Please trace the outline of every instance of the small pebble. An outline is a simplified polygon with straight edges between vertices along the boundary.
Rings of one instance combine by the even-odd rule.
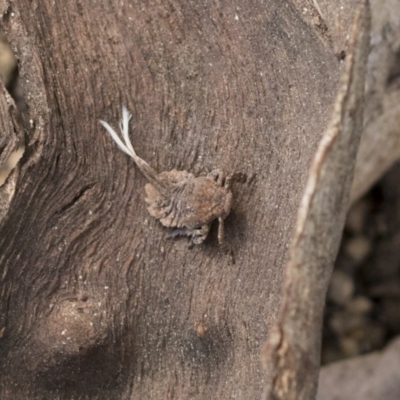
[[[345,249],[346,253],[352,257],[356,263],[362,263],[371,251],[371,240],[364,236],[359,235],[352,238],[350,238],[345,245]]]
[[[365,227],[365,223],[367,216],[367,214],[370,210],[370,203],[364,199],[354,204],[349,211],[347,216],[346,223],[346,230],[353,234],[359,234],[363,232]]]
[[[354,290],[354,283],[352,278],[346,273],[342,271],[338,270],[334,270],[331,279],[328,291],[328,300],[329,300],[338,305],[344,305],[349,302],[353,296]]]

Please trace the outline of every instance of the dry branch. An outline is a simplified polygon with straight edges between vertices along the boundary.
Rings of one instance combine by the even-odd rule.
[[[336,256],[348,207],[349,191],[352,181],[355,158],[362,130],[365,70],[369,44],[369,10],[366,2],[360,2],[352,28],[350,44],[347,51],[346,62],[339,93],[334,108],[332,119],[322,139],[311,167],[309,178],[299,211],[295,235],[286,272],[283,301],[279,318],[273,332],[267,342],[264,351],[264,359],[271,375],[266,397],[270,399],[311,399],[315,397],[318,379],[319,369],[321,330],[325,295]]]
[[[0,299],[0,398],[17,400],[29,398],[92,399],[201,399],[260,398],[272,377],[271,393],[309,399],[315,393],[321,313],[326,286],[340,236],[361,124],[362,94],[368,26],[365,0],[322,8],[324,22],[315,9],[305,14],[303,1],[241,2],[239,9],[230,2],[162,2],[149,6],[137,1],[122,2],[114,0],[85,3],[22,0],[16,3],[2,3],[3,25],[18,58],[32,125],[28,134],[27,149],[13,182],[17,183],[0,226],[0,272],[2,288]],[[185,240],[168,240],[166,231],[146,213],[143,197],[144,179],[101,130],[98,119],[117,122],[122,103],[132,110],[135,129],[131,140],[138,151],[157,171],[179,169],[201,174],[217,168],[241,173],[247,180],[232,187],[234,199],[231,215],[226,220],[226,240],[234,250],[233,258],[220,251],[214,228],[205,243],[189,250]],[[260,348],[270,336],[269,375],[260,366]],[[278,336],[270,332],[282,306]],[[292,318],[293,302],[297,301],[301,319]],[[310,361],[303,384],[304,361]],[[341,62],[341,52],[347,52],[345,63]],[[301,202],[300,220],[295,224]],[[289,245],[295,229],[294,245]],[[280,344],[288,344],[287,353]]]

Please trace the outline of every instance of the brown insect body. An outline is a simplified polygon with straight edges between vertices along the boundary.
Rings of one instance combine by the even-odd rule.
[[[205,176],[196,177],[191,173],[185,171],[171,170],[159,174],[137,155],[132,146],[128,134],[128,124],[131,116],[127,110],[123,107],[123,117],[120,127],[125,143],[124,145],[113,129],[105,121],[99,121],[107,130],[120,148],[134,159],[136,164],[149,181],[145,187],[147,208],[150,215],[159,220],[166,227],[175,229],[169,236],[173,237],[183,235],[191,236],[193,243],[199,244],[206,240],[212,220],[219,219],[218,239],[222,245],[224,238],[224,220],[230,212],[232,204],[232,194],[230,187],[231,176],[225,179],[222,171],[216,170]]]
[[[209,227],[213,220],[220,218],[223,220],[229,213],[232,205],[232,194],[229,189],[221,185],[215,180],[213,175],[202,177],[196,177],[192,174],[185,171],[172,170],[168,172],[164,172],[158,175],[157,179],[165,183],[166,189],[163,194],[155,187],[149,183],[145,186],[147,196],[146,201],[148,205],[148,210],[150,214],[161,222],[164,226],[172,228],[184,228],[171,234],[171,236],[176,236],[180,234],[192,235],[194,243],[201,243],[206,237],[208,233]]]

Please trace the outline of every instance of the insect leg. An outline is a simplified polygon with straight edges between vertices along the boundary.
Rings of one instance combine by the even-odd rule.
[[[223,171],[219,169],[217,169],[212,171],[206,176],[210,179],[214,181],[220,186],[222,186],[224,183],[225,175]]]
[[[209,232],[209,225],[204,225],[199,228],[192,229],[190,228],[184,227],[175,229],[168,234],[168,238],[172,238],[180,236],[191,236],[192,238],[192,242],[195,244],[201,244],[206,238]]]
[[[222,245],[224,244],[225,234],[224,223],[224,219],[220,217],[218,219],[219,224],[218,229],[218,241],[220,245]]]

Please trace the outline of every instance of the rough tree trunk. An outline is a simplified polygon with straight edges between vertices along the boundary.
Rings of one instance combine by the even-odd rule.
[[[362,96],[367,44],[368,16],[366,1],[340,2],[270,1],[212,2],[169,1],[149,3],[136,1],[64,2],[1,1],[4,29],[19,60],[30,120],[25,156],[1,189],[0,254],[0,399],[208,399],[311,398],[315,395],[318,370],[322,305],[347,206],[349,190],[362,121]],[[245,174],[246,181],[233,184],[234,209],[226,221],[226,239],[234,254],[226,255],[218,246],[215,227],[204,244],[189,249],[187,239],[167,240],[167,230],[148,215],[143,201],[145,180],[129,158],[117,149],[97,121],[102,118],[116,126],[123,103],[133,112],[132,140],[139,154],[160,172],[175,168],[204,174],[216,167]],[[1,118],[11,121],[12,110],[0,106]],[[269,339],[263,354],[266,368],[261,363],[261,347]]]

